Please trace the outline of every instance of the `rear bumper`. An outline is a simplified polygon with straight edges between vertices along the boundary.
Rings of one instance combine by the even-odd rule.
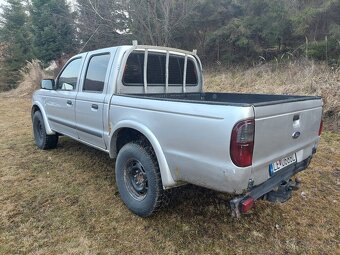
[[[279,185],[284,181],[289,180],[293,176],[298,173],[306,169],[310,163],[312,156],[301,162],[295,164],[287,167],[286,169],[283,169],[269,179],[263,183],[253,188],[248,192],[242,196],[236,197],[230,201],[230,205],[233,216],[239,217],[241,213],[240,208],[242,200],[243,202],[245,199],[252,198],[254,201],[262,197],[266,194],[271,191]]]

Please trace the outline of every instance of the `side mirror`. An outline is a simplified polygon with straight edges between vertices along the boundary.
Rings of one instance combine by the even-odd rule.
[[[45,79],[41,81],[41,88],[47,90],[53,90],[55,87],[55,81],[52,79]]]

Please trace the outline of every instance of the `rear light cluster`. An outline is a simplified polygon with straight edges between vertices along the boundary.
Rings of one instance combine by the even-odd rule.
[[[319,131],[318,135],[321,136],[323,129],[323,121],[321,120],[320,124]]]
[[[254,143],[255,123],[254,119],[248,119],[239,122],[235,125],[232,131],[230,147],[230,152],[231,158],[234,164],[239,167],[247,167],[252,165]]]

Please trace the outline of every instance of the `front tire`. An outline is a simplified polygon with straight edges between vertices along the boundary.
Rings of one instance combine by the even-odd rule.
[[[118,154],[116,161],[116,167],[115,171],[116,175],[116,182],[121,198],[128,209],[137,215],[143,217],[148,217],[160,208],[164,200],[164,192],[158,165],[156,157],[152,149],[149,145],[143,145],[139,143],[128,143],[122,147]]]
[[[43,117],[40,111],[36,111],[33,116],[33,131],[34,135],[35,143],[38,147],[39,148],[43,150],[52,149],[57,147],[58,140],[58,136],[57,134],[53,135],[48,135],[46,132],[44,121]]]

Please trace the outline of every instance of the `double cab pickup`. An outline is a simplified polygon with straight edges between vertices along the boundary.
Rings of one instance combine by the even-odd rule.
[[[51,149],[57,147],[58,138],[63,135],[108,153],[111,158],[115,159],[115,171],[116,183],[122,200],[133,213],[143,217],[151,216],[164,202],[169,189],[187,184],[192,184],[235,195],[230,204],[233,215],[238,216],[249,211],[256,200],[262,198],[274,202],[284,202],[290,198],[293,190],[299,186],[299,181],[292,178],[299,172],[307,168],[317,148],[322,127],[322,98],[313,96],[304,96],[226,93],[208,93],[203,91],[204,85],[201,62],[195,51],[191,52],[171,48],[135,45],[108,48],[79,54],[69,60],[55,80],[42,80],[40,89],[33,94],[32,117],[35,142],[40,149]]]

